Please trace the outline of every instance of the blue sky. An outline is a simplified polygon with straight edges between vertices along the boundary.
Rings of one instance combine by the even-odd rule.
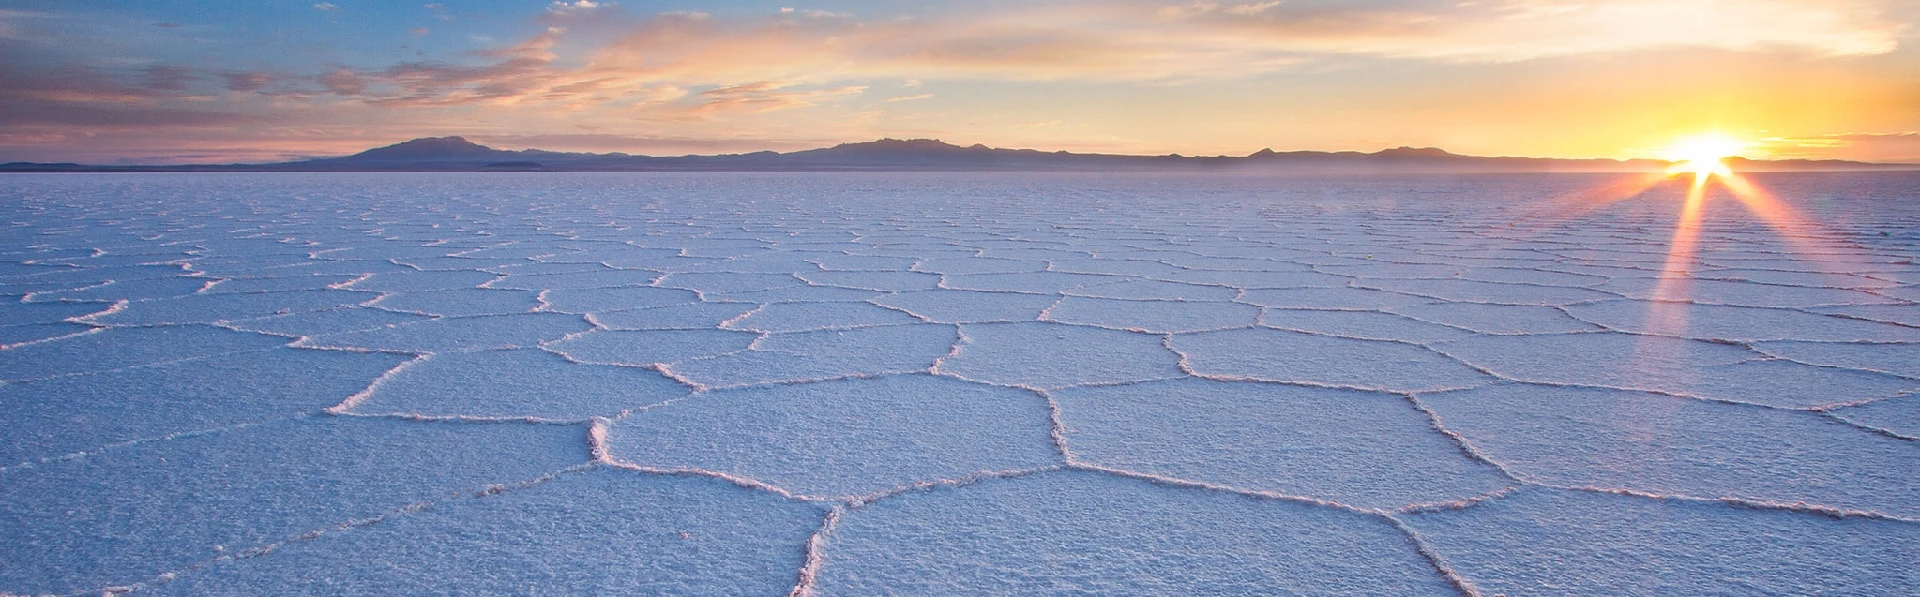
[[[462,135],[500,147],[671,154],[797,149],[884,137],[933,137],[964,144],[1131,153],[1244,154],[1263,148],[1344,150],[1416,145],[1487,155],[1622,157],[1655,155],[1676,137],[1713,130],[1743,140],[1749,156],[1920,161],[1920,50],[1915,49],[1920,6],[1902,0],[1412,0],[889,2],[444,1],[440,2],[167,1],[0,2],[0,159],[138,163],[252,161],[339,154],[419,136]]]

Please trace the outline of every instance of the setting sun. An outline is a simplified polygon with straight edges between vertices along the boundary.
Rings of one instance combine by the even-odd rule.
[[[1662,158],[1674,163],[1669,170],[1670,174],[1693,173],[1697,181],[1703,180],[1710,175],[1728,175],[1730,171],[1723,160],[1739,154],[1748,144],[1719,133],[1708,133],[1679,138],[1663,152]]]

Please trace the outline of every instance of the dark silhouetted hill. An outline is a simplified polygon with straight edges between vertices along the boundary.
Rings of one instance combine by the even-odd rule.
[[[150,166],[104,166],[19,162],[0,165],[0,171],[311,171],[1013,171],[1057,171],[1423,173],[1590,172],[1654,172],[1666,170],[1671,163],[1659,160],[1627,160],[1465,156],[1434,148],[1399,147],[1375,152],[1274,151],[1266,148],[1246,156],[1152,156],[1076,153],[954,145],[935,139],[885,139],[783,153],[768,151],[739,154],[660,157],[610,153],[587,153],[494,149],[457,136],[413,139],[347,156],[265,164]],[[1836,160],[1749,160],[1735,157],[1728,162],[1737,171],[1920,170],[1916,164],[1875,164]]]

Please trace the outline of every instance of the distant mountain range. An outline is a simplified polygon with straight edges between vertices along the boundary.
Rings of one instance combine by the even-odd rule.
[[[1671,163],[1660,160],[1623,160],[1464,156],[1433,148],[1400,147],[1371,153],[1262,150],[1246,156],[1118,155],[993,148],[978,144],[964,147],[930,139],[871,141],[803,151],[661,157],[612,153],[576,153],[530,149],[517,151],[494,149],[455,136],[416,139],[347,156],[262,164],[122,166],[19,162],[0,164],[0,172],[207,172],[520,171],[748,172],[753,171],[1082,171],[1223,172],[1394,172],[1423,173],[1586,172],[1641,172],[1666,170]],[[1837,160],[1751,160],[1733,157],[1728,164],[1738,171],[1836,171],[1920,169],[1920,164],[1878,164]]]

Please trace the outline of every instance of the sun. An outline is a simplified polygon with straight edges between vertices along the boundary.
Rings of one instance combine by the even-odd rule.
[[[1666,148],[1661,157],[1673,163],[1668,172],[1672,174],[1692,173],[1697,183],[1713,175],[1724,177],[1732,173],[1723,160],[1739,154],[1748,144],[1720,133],[1706,133],[1680,138]]]

